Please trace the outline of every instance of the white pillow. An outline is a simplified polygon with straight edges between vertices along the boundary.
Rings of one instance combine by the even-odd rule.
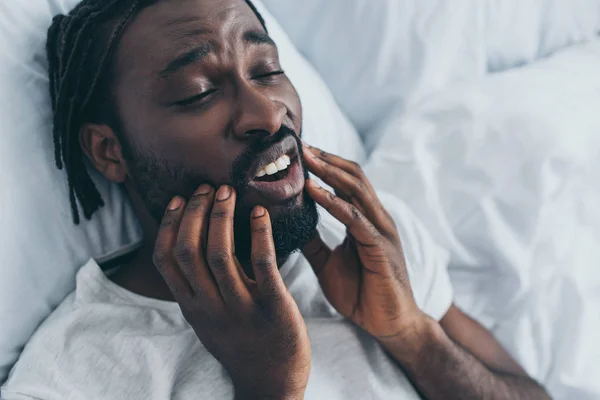
[[[600,111],[600,39],[559,52],[550,58],[522,68],[451,86],[410,105],[403,115],[391,115],[380,130],[381,142],[364,169],[376,187],[383,187],[406,202],[433,235],[435,241],[451,252],[450,273],[457,303],[466,311],[490,328],[531,374],[546,384],[557,399],[591,399],[600,397],[600,345],[597,340],[600,329],[600,270],[598,266],[600,255]]]
[[[507,68],[531,61],[579,40],[588,39],[600,30],[600,0],[330,0],[263,0],[288,33],[296,45],[314,65],[328,83],[340,105],[363,136],[368,150],[372,149],[379,139],[372,131],[393,112],[401,112],[407,101],[444,88],[449,83],[483,76],[486,72]]]
[[[3,0],[0,4],[0,118],[3,130],[0,139],[0,218],[0,383],[4,380],[19,352],[37,326],[74,287],[74,279],[77,269],[93,256],[101,262],[132,251],[142,236],[130,206],[119,188],[98,178],[99,188],[107,204],[92,220],[77,227],[72,224],[65,173],[55,168],[51,127],[51,112],[48,92],[47,65],[45,53],[46,33],[53,15],[65,12],[76,4],[79,0]],[[364,152],[358,135],[337,106],[327,87],[312,67],[303,59],[271,16],[258,4],[263,12],[272,36],[279,46],[283,66],[298,90],[304,107],[304,132],[306,140],[316,145],[358,161],[363,161]]]

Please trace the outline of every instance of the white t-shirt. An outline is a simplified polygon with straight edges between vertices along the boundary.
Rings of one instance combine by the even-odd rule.
[[[203,346],[183,317],[177,304],[143,297],[121,288],[107,278],[95,261],[91,260],[78,272],[75,290],[39,328],[28,343],[0,393],[2,399],[85,400],[106,399],[110,400],[233,399],[233,388],[225,370]],[[281,269],[284,280],[305,319],[312,348],[312,367],[305,398],[322,400],[375,399],[419,399],[401,370],[372,338],[339,316],[323,296],[314,273],[304,256],[297,252]],[[429,315],[438,320],[445,315],[452,301],[452,291],[446,269],[448,258],[446,253],[432,242],[412,213],[398,200],[382,193],[380,197],[396,221],[402,240],[410,278],[417,304]],[[340,244],[345,236],[344,226],[320,209],[321,221],[319,229],[324,240],[330,246]]]

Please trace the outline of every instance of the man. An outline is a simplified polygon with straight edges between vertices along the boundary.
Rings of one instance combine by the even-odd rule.
[[[79,221],[78,203],[88,219],[103,202],[86,172],[84,158],[108,180],[124,185],[144,228],[145,242],[135,259],[108,278],[92,260],[78,273],[76,290],[32,337],[1,393],[7,399],[179,399],[212,398],[268,399],[427,398],[544,399],[549,398],[482,327],[451,305],[451,293],[443,266],[417,224],[406,215],[398,227],[390,214],[399,212],[393,200],[386,197],[387,210],[357,165],[301,143],[302,108],[295,90],[279,65],[277,50],[254,6],[242,0],[85,0],[67,17],[57,16],[49,32],[48,48],[57,163],[67,171],[75,221]],[[336,196],[308,178],[308,170],[335,189]],[[322,226],[317,233],[317,202],[321,207]]]

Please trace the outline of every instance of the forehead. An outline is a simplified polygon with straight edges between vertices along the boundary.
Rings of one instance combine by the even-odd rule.
[[[264,31],[259,20],[244,0],[162,0],[151,6],[144,8],[128,27],[120,41],[116,59],[117,70],[121,76],[134,74],[154,72],[184,50],[195,46],[200,41],[208,40],[216,47],[225,46],[247,30]]]

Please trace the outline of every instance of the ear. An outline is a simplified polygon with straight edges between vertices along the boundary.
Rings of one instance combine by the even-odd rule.
[[[93,165],[104,177],[113,182],[118,183],[124,183],[127,177],[128,171],[122,152],[122,147],[114,131],[108,125],[86,124],[80,130],[79,138],[80,146]]]

